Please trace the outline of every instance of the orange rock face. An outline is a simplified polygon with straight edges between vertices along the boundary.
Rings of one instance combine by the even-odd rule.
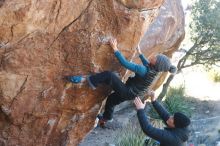
[[[160,7],[164,0],[119,0],[119,2],[120,2],[125,6],[132,9],[132,8],[139,9],[147,9],[147,10],[156,8]]]
[[[111,37],[117,38],[118,42],[118,46],[127,59],[131,59],[135,54],[135,48],[142,38],[141,47],[147,57],[152,53],[163,52],[170,52],[169,55],[178,47],[184,35],[184,21],[182,9],[180,5],[180,0],[166,0],[163,4],[163,0],[154,0],[151,4],[151,0],[139,0],[138,3],[127,0],[118,1],[114,0],[98,1],[100,0],[56,0],[50,1],[40,0],[36,1],[30,0],[0,0],[0,99],[0,145],[7,145],[12,146],[16,145],[23,146],[35,145],[39,146],[50,145],[56,146],[63,145],[77,145],[82,138],[93,128],[95,118],[105,97],[112,91],[106,86],[100,87],[94,91],[89,88],[87,84],[67,86],[62,77],[66,75],[91,74],[94,70],[99,71],[108,70],[117,71],[124,75],[125,70],[118,62],[115,58],[112,50],[106,42]],[[159,20],[158,24],[154,24]]]

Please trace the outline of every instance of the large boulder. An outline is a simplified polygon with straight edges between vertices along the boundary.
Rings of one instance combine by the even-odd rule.
[[[118,46],[127,59],[131,60],[133,56],[136,56],[135,48],[141,40],[141,48],[147,57],[153,53],[164,52],[170,55],[177,49],[184,35],[184,18],[181,5],[179,0],[156,0],[151,3],[151,0],[141,0],[137,1],[123,0],[108,0],[104,1],[94,0],[56,0],[50,1],[40,0],[36,1],[30,0],[0,0],[0,99],[0,145],[7,145],[11,146],[18,145],[36,145],[40,146],[47,145],[77,145],[82,138],[93,128],[95,118],[100,108],[102,102],[111,91],[107,86],[100,87],[95,91],[90,89],[87,84],[70,86],[63,80],[63,76],[67,75],[90,74],[95,70],[97,71],[110,70],[118,71],[123,77],[126,71],[118,62],[115,58],[112,50],[106,42],[111,37],[117,38],[118,42]]]

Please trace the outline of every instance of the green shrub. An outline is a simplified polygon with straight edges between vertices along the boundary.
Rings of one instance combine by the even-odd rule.
[[[215,73],[214,76],[214,82],[220,82],[220,74],[219,73]]]
[[[209,71],[209,75],[212,81],[213,80],[215,82],[220,82],[220,73],[214,70],[210,70],[212,71]]]
[[[166,96],[166,99],[164,100],[164,104],[167,110],[172,114],[174,114],[176,112],[181,112],[185,114],[190,117],[192,112],[191,105],[189,101],[185,95],[184,96],[185,90],[186,89],[182,86],[181,86],[177,88],[170,88]]]
[[[120,139],[116,140],[119,142],[117,142],[117,146],[143,146],[144,142],[146,136],[145,135],[140,128],[139,124],[138,123],[136,124],[131,124],[133,125],[130,124],[123,130],[122,131],[120,134]]]
[[[116,140],[116,145],[119,146],[153,146],[153,143],[156,142],[152,139],[151,138],[148,144],[149,145],[144,145],[145,141],[147,138],[147,137],[143,132],[141,129],[139,124],[138,121],[134,121],[136,122],[132,122],[121,131],[121,133],[119,133],[119,139]],[[151,122],[153,126],[157,127],[161,125],[161,121],[155,120],[154,120]]]
[[[174,114],[176,112],[181,112],[185,114],[190,117],[192,112],[192,109],[190,107],[191,104],[190,103],[186,96],[184,95],[185,91],[185,88],[182,86],[175,88],[171,88],[169,89],[167,95],[166,93],[166,97],[164,101],[162,101],[162,105],[172,114]],[[151,107],[150,112],[150,116],[157,119],[161,118],[159,116],[153,107]]]

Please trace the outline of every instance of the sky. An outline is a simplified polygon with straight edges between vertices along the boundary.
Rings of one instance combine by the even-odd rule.
[[[191,0],[181,0],[182,2],[182,4],[185,11],[186,8],[188,3],[189,5],[190,1]]]
[[[188,7],[186,6],[192,4],[192,2],[196,1],[194,0],[181,0],[182,2],[182,3],[184,10]]]

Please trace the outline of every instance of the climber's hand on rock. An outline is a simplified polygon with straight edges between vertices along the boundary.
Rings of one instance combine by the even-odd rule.
[[[139,97],[136,97],[134,101],[134,103],[136,107],[137,110],[142,109],[144,109],[147,101],[145,99],[144,104]]]
[[[114,52],[118,51],[117,44],[117,40],[113,38],[111,40],[110,38],[110,43],[109,41],[110,45],[114,51]]]
[[[138,54],[142,54],[141,49],[140,51],[140,46],[138,45],[136,49],[138,53]]]

